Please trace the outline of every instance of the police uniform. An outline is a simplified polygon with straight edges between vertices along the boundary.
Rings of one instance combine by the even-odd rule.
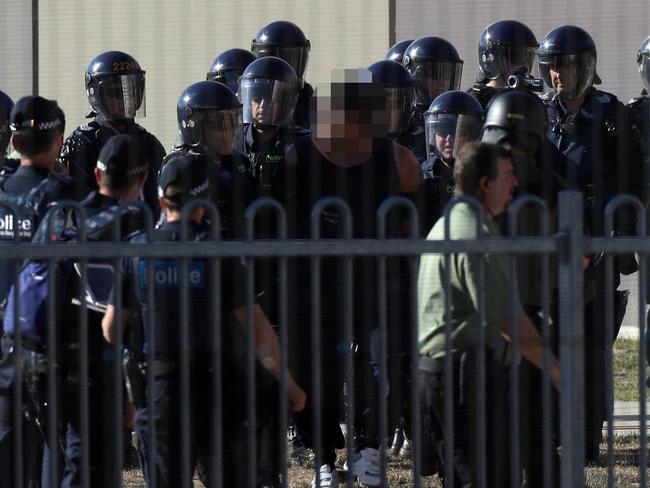
[[[547,138],[558,152],[552,163],[552,171],[565,181],[567,188],[583,192],[585,217],[585,230],[589,235],[602,236],[604,232],[604,213],[607,203],[619,193],[630,191],[633,163],[638,156],[638,149],[629,137],[630,131],[625,108],[613,94],[591,88],[587,93],[583,104],[575,114],[568,114],[557,97],[551,94],[543,98],[548,120]],[[615,329],[611,332],[615,338],[625,311],[626,297],[616,290],[620,281],[617,266],[613,283],[605,283],[604,266],[598,256],[590,256],[591,264],[585,273],[585,357],[586,389],[585,402],[586,410],[585,427],[587,460],[596,460],[606,413],[604,376],[605,332],[605,295],[615,293]],[[616,231],[625,233],[634,228],[630,220],[618,223]]]
[[[455,189],[455,183],[453,175],[453,168],[444,162],[436,149],[433,156],[427,159],[421,164],[423,177],[420,189],[416,197],[418,205],[418,213],[420,216],[421,234],[426,235],[430,230],[438,219],[442,216],[446,205],[453,196]]]
[[[97,115],[92,121],[79,127],[65,140],[61,151],[60,160],[69,170],[69,174],[75,181],[78,200],[84,198],[90,191],[98,189],[94,176],[94,170],[100,150],[112,136],[122,133],[101,115]],[[145,201],[156,216],[159,210],[158,194],[155,178],[165,153],[164,148],[157,138],[131,119],[124,119],[125,129],[124,133],[128,134],[138,140],[145,155],[149,169],[149,177],[143,191]]]
[[[307,130],[311,129],[310,117],[311,107],[311,101],[314,91],[312,85],[305,81],[298,95],[298,99],[296,104],[296,108],[294,112],[293,121],[294,126],[300,128]]]
[[[476,81],[472,87],[467,90],[467,92],[477,99],[483,108],[486,109],[490,101],[498,94],[505,89],[499,89],[489,86],[483,81]]]
[[[406,131],[397,138],[397,142],[410,150],[416,157],[418,161],[422,162],[427,159],[425,130],[424,125],[424,111],[427,107],[422,108],[416,107],[412,111]]]

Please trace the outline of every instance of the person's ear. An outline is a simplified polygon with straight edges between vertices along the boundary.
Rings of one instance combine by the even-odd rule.
[[[101,187],[102,182],[102,178],[103,176],[101,171],[99,168],[95,168],[94,171],[95,177],[98,187]]]
[[[482,194],[486,194],[489,189],[489,178],[486,176],[484,176],[480,178],[479,183],[479,188]]]

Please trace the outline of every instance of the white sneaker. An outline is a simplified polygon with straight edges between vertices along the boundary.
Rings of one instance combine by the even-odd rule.
[[[330,465],[324,464],[326,465],[322,465],[319,471],[320,475],[320,483],[318,486],[315,474],[311,484],[311,488],[338,488],[339,484],[337,473],[335,469],[333,470]]]
[[[355,449],[352,456],[352,465],[353,473],[363,485],[370,486],[381,486],[380,455],[378,449],[368,448],[369,447],[359,450]],[[349,460],[344,464],[344,468],[347,472],[349,468]]]

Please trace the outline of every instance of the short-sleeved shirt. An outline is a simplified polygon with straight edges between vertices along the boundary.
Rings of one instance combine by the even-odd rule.
[[[419,321],[418,336],[420,355],[441,358],[445,356],[445,292],[443,283],[445,278],[445,254],[426,254],[421,257],[418,284],[418,315]],[[452,352],[467,350],[477,344],[478,299],[481,288],[479,281],[479,263],[482,255],[457,253],[450,256],[450,312],[452,335]],[[493,349],[496,358],[502,358],[506,361],[506,341],[500,334],[499,320],[510,320],[511,287],[508,273],[507,258],[504,254],[485,254],[484,278],[485,336],[486,347]],[[467,204],[459,203],[452,210],[450,216],[450,240],[475,240],[477,236],[477,217],[473,209]],[[445,218],[441,217],[428,235],[427,240],[445,240]],[[484,236],[498,236],[498,231],[491,221],[483,222],[482,231]],[[523,313],[516,296],[517,314]]]
[[[153,327],[155,336],[152,342],[149,312],[148,293],[150,285],[147,280],[148,259],[136,257],[123,259],[120,272],[122,281],[122,309],[132,309],[139,305],[144,327],[144,351],[150,359],[175,360],[180,356],[181,290],[181,261],[173,258],[157,258],[152,260],[153,276]],[[220,287],[207,259],[195,258],[189,260],[188,286],[189,298],[190,358],[195,359],[211,357],[214,346],[214,324],[211,318],[212,304],[220,297],[222,328],[226,329],[231,320],[233,310],[245,305],[243,281],[244,273],[239,260],[222,260]],[[153,240],[160,242],[181,241],[181,226],[179,221],[166,223],[153,234]],[[189,221],[189,241],[211,241],[210,233],[206,227]],[[141,243],[146,242],[146,235],[140,234],[132,238],[130,242]],[[110,303],[115,304],[115,297],[111,296]]]

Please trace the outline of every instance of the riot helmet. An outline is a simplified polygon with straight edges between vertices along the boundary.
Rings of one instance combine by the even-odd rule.
[[[452,44],[440,37],[422,37],[410,44],[404,54],[402,63],[412,75],[415,81],[415,101],[418,106],[428,106],[437,96],[446,91],[459,89],[461,79],[463,62]]]
[[[201,147],[200,152],[204,152],[214,159],[218,160],[220,156],[232,153],[232,143],[236,133],[241,124],[242,116],[242,106],[233,91],[224,84],[214,81],[200,81],[189,86],[181,93],[177,105],[177,116],[180,136],[186,144],[193,147]]]
[[[145,115],[144,95],[145,91],[145,72],[140,67],[139,63],[130,55],[119,51],[109,51],[98,55],[89,62],[85,75],[85,84],[88,101],[92,110],[96,113],[101,115],[108,120],[129,119],[134,119],[137,113],[140,117]]]
[[[424,113],[425,133],[427,144],[427,158],[433,157],[437,152],[445,162],[453,161],[461,148],[465,143],[477,140],[480,136],[484,112],[480,103],[472,96],[464,91],[452,90],[441,94],[432,102],[428,110]]]
[[[546,112],[540,98],[529,92],[516,90],[508,90],[497,95],[488,106],[483,127],[482,141],[500,144],[506,142],[510,143],[513,147],[524,150],[531,157],[536,151],[546,134],[547,123]]]
[[[491,80],[499,78],[504,78],[508,75],[516,72],[520,74],[531,73],[535,57],[535,52],[539,45],[532,31],[523,23],[513,20],[505,20],[492,23],[482,32],[478,45],[479,71],[483,78]]]
[[[402,64],[403,56],[404,53],[408,47],[414,40],[409,39],[400,41],[394,44],[387,52],[384,59],[394,61],[398,63]]]
[[[277,57],[267,56],[256,60],[247,67],[240,80],[240,88],[239,97],[243,106],[243,122],[265,126],[288,127],[292,125],[293,114],[296,106],[300,86],[300,82],[291,66],[285,61]]]
[[[637,63],[642,82],[645,88],[646,92],[650,92],[650,36],[645,38],[641,45],[637,54]]]
[[[388,116],[388,132],[390,136],[397,136],[406,130],[414,100],[414,80],[406,68],[402,65],[396,62],[388,60],[380,60],[367,68],[372,73],[373,81],[382,84],[386,92],[386,100]]]
[[[287,62],[293,69],[298,79],[303,80],[307,64],[310,47],[310,42],[305,36],[301,29],[294,23],[287,21],[274,21],[263,27],[257,34],[251,45],[251,51],[259,58],[270,56],[277,57]]]
[[[10,115],[14,105],[13,100],[4,92],[0,90],[0,160],[3,159],[7,151],[11,136],[10,125]]]
[[[239,78],[243,73],[247,66],[256,59],[255,55],[251,52],[244,49],[237,48],[233,48],[220,53],[214,60],[211,65],[210,70],[206,76],[206,80],[216,81],[227,85],[233,92],[237,93],[239,88]]]
[[[560,99],[569,101],[579,99],[586,95],[592,84],[600,84],[600,79],[596,73],[597,52],[593,39],[586,31],[578,27],[570,25],[566,25],[551,30],[541,42],[537,52],[541,75],[547,85],[556,92]]]

